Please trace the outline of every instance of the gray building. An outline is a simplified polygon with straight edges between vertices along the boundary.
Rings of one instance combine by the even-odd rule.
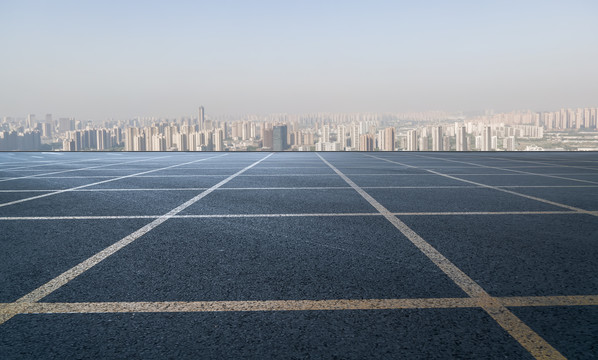
[[[287,127],[286,125],[282,125],[280,126],[274,126],[273,131],[273,150],[276,151],[283,151],[287,149]]]

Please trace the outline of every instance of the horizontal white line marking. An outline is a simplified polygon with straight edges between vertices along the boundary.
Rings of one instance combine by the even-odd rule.
[[[463,308],[476,308],[481,306],[476,298],[465,298],[416,298],[394,299],[342,299],[320,300],[274,300],[252,301],[180,301],[146,302],[94,302],[72,303],[0,303],[0,314],[7,312],[16,312],[22,314],[60,314],[77,313],[82,314],[105,313],[141,313],[186,312],[271,311],[327,311],[360,310],[422,309]],[[541,296],[519,297],[493,297],[492,300],[506,307],[582,306],[598,306],[598,296],[594,295],[585,296]]]
[[[375,208],[443,272],[463,291],[472,298],[477,300],[481,308],[536,358],[564,358],[561,354],[505,307],[495,301],[476,281],[472,279],[430,244],[375,199],[320,155],[316,153],[319,158],[330,167]]]
[[[182,187],[180,188],[87,188],[72,190],[69,192],[110,192],[145,191],[149,192],[154,191],[202,191],[207,189],[207,187],[191,188],[186,188]],[[316,186],[310,187],[223,187],[215,190],[217,191],[234,190],[326,190],[351,189],[353,188],[346,186],[320,187]],[[454,186],[362,186],[363,189],[459,189],[484,188],[484,186],[476,185],[456,185]],[[495,187],[500,188],[596,188],[598,185],[503,185]],[[52,192],[59,191],[62,189],[0,189],[0,193],[18,193],[41,192]]]
[[[535,175],[558,176],[564,175],[567,176],[587,176],[589,175],[598,177],[598,174],[579,173],[547,174],[503,173],[450,173],[446,175],[459,176],[530,176]],[[225,177],[231,174],[169,174],[163,175],[150,175],[134,176],[131,178],[182,178],[205,177]],[[389,173],[363,174],[357,173],[355,174],[346,174],[346,176],[355,177],[378,177],[425,176],[438,176],[437,174],[429,173]],[[118,175],[98,175],[94,176],[37,176],[32,179],[108,179],[121,177]],[[291,177],[330,176],[336,176],[336,174],[244,174],[239,177]],[[12,178],[0,178],[1,180],[19,180]],[[574,181],[573,179],[567,179]]]
[[[442,173],[427,169],[422,168],[412,165],[405,164],[386,159],[386,158],[369,155],[364,155],[376,159],[388,162],[411,167],[424,170],[437,175],[456,180],[467,183],[485,187],[489,189],[494,189],[506,193],[533,200],[556,206],[562,208],[568,209],[582,213],[592,215],[597,217],[596,212],[579,208],[549,200],[517,192],[499,187],[476,182],[456,177],[457,176]],[[417,155],[425,158],[426,156]]]
[[[49,193],[42,194],[22,199],[12,201],[0,204],[0,207],[3,207],[37,199],[55,195],[75,190],[89,187],[122,179],[133,177],[137,175],[145,174],[150,173],[156,171],[167,169],[174,168],[178,166],[191,163],[195,163],[227,155],[226,153],[221,155],[214,155],[216,156],[202,158],[195,160],[189,162],[171,165],[166,167],[139,173],[124,176],[115,178],[73,187]],[[148,159],[139,160],[139,161],[144,161]]]
[[[379,213],[292,213],[288,214],[275,213],[271,214],[199,214],[177,215],[170,216],[172,219],[213,218],[272,218],[295,217],[332,217],[355,216],[383,216]],[[579,215],[584,213],[573,211],[503,211],[501,212],[402,212],[390,213],[395,216],[460,216],[497,215],[561,215],[566,214]],[[11,221],[60,220],[100,220],[133,219],[152,219],[159,218],[161,215],[107,215],[105,216],[28,216],[0,217],[0,221]],[[598,211],[593,212],[598,214]]]
[[[26,303],[37,302],[104,260],[171,218],[209,194],[215,189],[225,184],[237,176],[258,164],[272,155],[271,153],[216,184],[209,189],[199,194],[164,214],[130,234],[66,271],[15,301],[17,303]],[[12,316],[16,315],[16,313],[9,313],[3,316],[4,321],[8,320]]]

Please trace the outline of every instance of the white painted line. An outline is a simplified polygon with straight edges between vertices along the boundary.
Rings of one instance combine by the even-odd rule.
[[[425,255],[450,278],[459,287],[472,298],[478,300],[478,305],[484,310],[504,329],[535,357],[539,359],[565,359],[561,354],[504,306],[492,298],[483,288],[410,228],[397,217],[340,171],[327,161],[319,153],[315,154],[332,169],[352,187],[367,201],[375,208]]]
[[[100,165],[82,168],[71,169],[51,172],[47,173],[30,175],[3,179],[0,182],[16,180],[34,178],[42,178],[45,176],[63,173],[93,169],[105,167],[115,165],[119,165],[132,163],[145,161],[163,158],[170,157],[168,156],[165,156],[157,158],[146,158],[127,161],[123,162]],[[96,159],[91,159],[87,161],[95,160]]]
[[[67,189],[60,190],[53,192],[30,197],[9,202],[0,204],[0,207],[8,206],[24,202],[59,194],[75,190],[97,185],[113,181],[119,180],[136,176],[141,174],[145,174],[153,172],[167,169],[176,167],[185,164],[194,163],[228,155],[226,154],[223,154],[214,156],[200,159],[180,164],[177,164],[161,168],[156,169],[133,174],[114,178],[75,187]]]
[[[271,153],[216,184],[215,185],[175,208],[110,246],[92,256],[79,264],[68,270],[29,293],[14,302],[26,304],[37,302],[58,289],[91,268],[147,233],[187,208],[208,195],[215,190],[233,179],[242,173],[262,162],[274,154]],[[9,314],[2,319],[0,321],[5,321],[19,312],[13,314]]]
[[[138,176],[141,178],[182,178],[205,177],[224,177],[230,174],[189,174],[187,175],[162,175]],[[370,176],[374,177],[395,176],[433,176],[436,174],[423,173],[419,174],[415,173],[398,173],[392,174],[388,173],[376,174],[362,174],[359,173],[355,174],[345,174],[348,176],[363,176],[365,177]],[[118,175],[109,176],[105,175],[97,175],[95,176],[52,176],[36,177],[40,179],[82,179],[105,178],[112,178]],[[527,174],[511,173],[454,173],[450,175],[459,176],[524,176]],[[244,175],[241,177],[282,177],[286,176],[290,177],[297,176],[302,176],[306,177],[311,175],[322,176],[336,176],[333,174],[271,174],[269,175]],[[586,173],[572,173],[570,174],[558,174],[561,175],[590,175]],[[554,174],[545,174],[549,176]]]
[[[578,168],[591,170],[598,171],[598,167],[588,167],[580,166],[568,165],[549,163],[544,162],[540,161],[520,160],[521,159],[508,159],[509,162],[510,161],[529,163],[536,164],[541,164],[550,165],[556,167]],[[508,160],[494,157],[488,157],[491,159],[504,160]],[[566,161],[568,160],[564,160],[562,161]],[[580,160],[576,160],[574,161],[578,161]],[[547,160],[550,161],[552,160]]]
[[[596,216],[595,211],[590,211],[545,199],[524,194],[502,188],[498,187],[475,182],[473,181],[460,178],[450,175],[445,174],[431,170],[418,167],[386,159],[371,155],[365,155],[379,160],[380,160],[405,166],[410,166],[414,168],[421,169],[429,172],[433,174],[460,181],[503,192],[518,196],[552,205],[563,208],[582,213],[591,215]]]
[[[358,216],[381,216],[379,212],[373,213],[294,213],[272,214],[201,214],[175,215],[170,218],[174,219],[214,218],[275,218],[298,217],[335,217]],[[503,211],[501,212],[395,212],[391,215],[398,216],[475,216],[498,215],[561,215],[566,214],[579,215],[584,213],[572,211]],[[32,221],[65,220],[105,220],[128,219],[152,219],[159,218],[161,215],[108,215],[106,216],[26,216],[0,217],[0,221]]]
[[[73,192],[143,192],[180,191],[202,191],[207,189],[206,187],[190,188],[181,188],[101,188],[91,189],[87,188],[71,190]],[[351,187],[345,186],[337,186],[333,187],[225,187],[217,189],[217,191],[258,191],[265,190],[269,191],[274,190],[341,190],[351,189]],[[473,185],[459,185],[457,186],[360,186],[364,189],[458,189],[484,188],[483,186]],[[508,185],[506,186],[495,186],[499,188],[596,188],[598,185]],[[0,193],[19,193],[42,192],[53,192],[61,190],[59,189],[0,189]]]
[[[415,155],[417,156],[427,158],[435,159],[452,162],[463,163],[473,165],[478,167],[495,169],[513,172],[520,173],[520,174],[537,176],[546,177],[560,179],[568,180],[570,181],[588,183],[598,185],[598,182],[564,177],[563,176],[546,174],[536,173],[500,167],[490,166],[473,163],[467,162],[429,156],[419,155]]]
[[[342,299],[320,300],[273,300],[251,301],[167,301],[145,302],[94,302],[72,303],[33,303],[25,305],[17,303],[0,303],[0,313],[13,311],[17,307],[23,314],[68,314],[129,313],[152,313],[195,312],[262,311],[266,312],[279,311],[321,311],[364,310],[413,309],[464,308],[476,308],[480,306],[474,298],[466,297],[464,298],[415,298],[393,299]],[[598,296],[592,295],[575,295],[571,296],[540,296],[518,297],[496,297],[492,299],[505,306],[511,307],[578,306],[593,306],[598,305]]]
[[[24,166],[20,166],[12,168],[0,169],[3,171],[10,171],[24,169],[30,169],[36,167],[48,166],[55,165],[64,165],[64,160],[60,160],[62,161],[44,161],[45,164],[33,165]],[[69,161],[69,164],[99,160],[98,158],[92,158],[94,159],[89,159],[73,161]]]

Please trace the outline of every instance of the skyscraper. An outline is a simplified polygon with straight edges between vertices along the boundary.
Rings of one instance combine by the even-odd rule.
[[[432,128],[432,150],[435,151],[443,151],[443,144],[442,127],[440,126],[436,126]]]
[[[364,134],[360,136],[359,141],[359,151],[374,151],[374,144],[375,138],[374,140],[374,135],[370,134]]]
[[[407,151],[417,151],[417,131],[415,130],[409,130],[407,136]]]
[[[467,141],[466,128],[463,126],[459,126],[457,127],[456,138],[456,151],[467,151]]]
[[[276,151],[282,151],[286,150],[287,146],[287,126],[285,125],[282,125],[278,126],[274,126],[273,131],[273,150]]]
[[[205,111],[203,106],[201,106],[199,107],[198,116],[198,123],[200,127],[200,130],[206,130],[205,125]]]
[[[482,139],[482,151],[491,151],[492,149],[492,134],[491,127],[489,126],[484,126],[483,130]]]
[[[216,129],[214,133],[214,151],[224,151],[224,130],[222,129]]]
[[[393,127],[388,127],[382,131],[382,136],[379,138],[383,141],[379,145],[380,150],[383,151],[394,151],[395,146],[395,128]]]

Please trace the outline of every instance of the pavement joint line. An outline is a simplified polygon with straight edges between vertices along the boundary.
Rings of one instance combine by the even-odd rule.
[[[479,167],[485,168],[489,168],[514,172],[529,175],[547,177],[567,180],[576,182],[580,182],[593,184],[598,185],[598,182],[587,180],[571,178],[556,175],[544,174],[535,173],[501,167],[490,166],[479,164],[462,161],[455,160],[429,156],[418,155],[416,156],[427,158],[460,163],[470,164]]]
[[[240,174],[248,170],[273,155],[275,153],[271,153],[249,165],[197,195],[163,215],[142,227],[75,266],[49,281],[27,294],[16,300],[15,303],[26,303],[28,304],[37,302],[63,286],[83,273],[139,238],[195,203],[211,193],[217,188],[225,184]],[[0,325],[18,313],[18,306],[3,313],[0,319]],[[209,157],[208,159],[215,157]]]
[[[50,161],[42,161],[46,163],[46,164],[33,165],[25,166],[20,166],[11,168],[1,169],[3,171],[11,171],[25,169],[30,169],[36,167],[48,166],[53,165],[62,165],[64,164],[64,160],[58,161],[52,160],[48,160]],[[69,162],[72,164],[72,163],[83,162],[87,162],[91,160],[87,159],[85,160],[81,160]],[[22,164],[22,162],[14,162],[14,164]],[[30,170],[33,171],[40,171],[38,170]],[[99,160],[97,159],[92,159],[95,160]]]
[[[98,185],[105,183],[123,179],[137,176],[140,174],[145,174],[150,173],[155,171],[159,171],[176,167],[185,164],[194,163],[211,159],[227,155],[223,154],[204,158],[184,163],[171,165],[166,167],[156,169],[142,172],[109,179],[101,181],[83,185],[48,193],[4,203],[0,203],[0,207],[8,206],[24,202],[59,194],[88,187]]]
[[[527,163],[540,164],[544,164],[549,165],[556,167],[562,167],[577,168],[598,171],[598,167],[589,167],[570,165],[556,164],[552,163],[548,163],[540,161],[521,160],[519,159],[510,159],[507,161],[523,162]],[[488,157],[491,159],[496,159],[501,160],[500,158],[492,157]],[[549,161],[554,161],[552,160],[546,160]]]
[[[532,355],[537,359],[565,359],[563,355],[559,352],[504,306],[494,300],[482,287],[437,250],[386,208],[320,155],[316,153],[319,158],[330,167],[351,186],[392,224],[459,287],[470,297],[476,300],[481,308],[488,314]]]
[[[190,174],[180,175],[172,174],[170,175],[157,175],[139,176],[139,178],[175,178],[198,177],[224,177],[231,174]],[[391,176],[431,176],[435,174],[417,173],[380,173],[376,174],[370,173],[348,173],[347,176],[369,176],[378,177]],[[241,177],[286,177],[301,176],[305,177],[312,176],[335,176],[335,174],[248,174]],[[119,176],[117,175],[97,175],[95,176],[51,176],[35,177],[39,179],[81,179],[104,178],[114,178]],[[452,173],[449,175],[460,176],[523,176],[529,174],[517,173]],[[545,175],[553,175],[557,176],[564,175],[568,176],[593,175],[595,174],[581,173],[562,173],[558,174],[542,174]],[[8,179],[10,178],[0,178],[1,179]]]
[[[170,218],[174,219],[219,218],[274,218],[297,217],[335,217],[358,216],[382,216],[383,214],[377,212],[373,213],[292,213],[270,214],[197,214],[175,215]],[[580,215],[585,214],[574,211],[501,211],[499,212],[393,212],[392,215],[397,216],[475,216],[498,215]],[[160,215],[116,215],[94,216],[26,216],[0,217],[0,221],[11,221],[66,220],[110,220],[133,219],[155,219],[160,217]]]
[[[208,187],[199,187],[197,188],[99,188],[91,189],[87,188],[71,190],[73,192],[130,192],[140,191],[144,192],[161,191],[191,191],[206,190]],[[217,189],[217,191],[240,190],[246,191],[261,190],[328,190],[351,189],[349,186],[334,186],[328,187],[315,186],[311,187],[226,187]],[[455,189],[484,188],[484,186],[474,185],[448,185],[446,186],[362,186],[363,189]],[[596,188],[598,185],[503,185],[495,187],[502,188]],[[62,189],[0,189],[0,193],[19,193],[42,192],[52,192],[59,191]]]
[[[40,174],[34,174],[25,176],[1,179],[0,182],[16,180],[22,179],[39,178],[44,178],[44,176],[63,173],[70,172],[79,171],[96,170],[100,168],[105,167],[116,165],[120,165],[133,163],[151,160],[161,159],[166,158],[172,156],[170,155],[166,156],[155,158],[151,157],[120,162],[108,164],[92,166],[88,167],[73,169],[63,170],[52,172]],[[98,159],[90,159],[86,161],[92,161]]]
[[[559,207],[564,208],[581,213],[597,216],[596,212],[579,208],[545,199],[533,196],[494,186],[480,183],[456,177],[455,176],[442,173],[432,170],[422,168],[414,166],[411,167],[421,169],[429,172],[433,174],[445,177],[464,182],[503,192],[521,197],[537,201]],[[380,160],[405,166],[406,164],[371,155],[365,155],[379,160]]]
[[[127,313],[190,312],[263,311],[315,311],[380,310],[413,309],[481,308],[478,298],[465,297],[463,298],[414,298],[392,299],[343,299],[309,300],[213,301],[159,301],[147,302],[143,301],[135,302],[77,302],[67,303],[41,302],[19,303],[0,303],[0,320],[4,314],[45,314],[78,313],[86,314],[99,313]],[[492,297],[486,301],[508,307],[545,307],[594,306],[598,305],[598,295],[572,295],[568,296]]]
[[[4,178],[0,180],[0,182],[10,181],[15,180],[33,178],[41,177],[49,175],[59,174],[69,172],[79,171],[84,170],[88,170],[103,167],[113,165],[111,164],[107,164],[103,165],[99,165],[88,167],[72,169],[61,170],[57,171],[53,171],[40,174],[35,174],[23,176]],[[77,162],[84,162],[82,161],[88,162],[93,161],[99,159],[90,159],[86,160],[76,161]],[[141,160],[136,160],[134,161],[130,161],[128,162],[143,161]],[[127,162],[122,162],[118,164],[129,163]],[[8,171],[10,170],[2,169],[2,171]],[[70,162],[71,164],[76,162]]]

